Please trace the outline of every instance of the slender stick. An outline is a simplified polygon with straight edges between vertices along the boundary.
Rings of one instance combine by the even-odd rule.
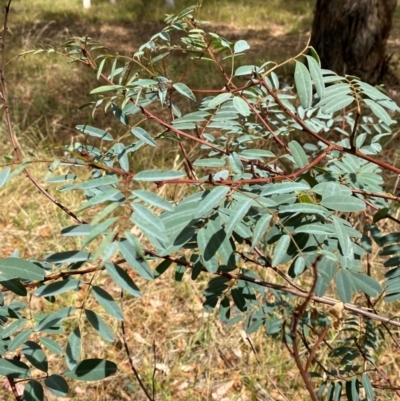
[[[154,393],[152,397],[141,379],[139,374],[132,361],[132,360],[129,347],[127,342],[124,322],[122,319],[121,324],[121,335],[126,354],[132,371],[136,378],[141,388],[145,394],[147,399],[150,401],[154,401]],[[123,291],[121,291],[121,305],[123,301]],[[154,384],[153,386],[153,394],[154,392]]]

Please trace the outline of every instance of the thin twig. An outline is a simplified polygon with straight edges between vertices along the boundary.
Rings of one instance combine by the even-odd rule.
[[[311,383],[307,368],[307,363],[305,368],[303,366],[300,357],[297,340],[297,330],[298,324],[304,313],[306,309],[308,304],[311,300],[312,296],[314,292],[318,277],[316,264],[317,264],[318,259],[312,264],[313,276],[313,283],[304,301],[301,305],[297,307],[293,314],[290,328],[290,332],[292,340],[293,346],[292,345],[294,359],[308,391],[312,400],[314,401],[318,401],[317,396]]]
[[[129,347],[127,343],[124,321],[122,319],[121,324],[121,334],[125,350],[131,369],[137,380],[141,388],[149,401],[154,401],[154,397],[151,396],[146,387],[141,379],[139,374],[132,361],[132,360]],[[121,304],[123,301],[123,293],[121,290]],[[153,386],[154,388],[154,383]]]

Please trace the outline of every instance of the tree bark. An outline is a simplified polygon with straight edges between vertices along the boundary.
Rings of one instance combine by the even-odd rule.
[[[341,75],[354,75],[371,84],[383,83],[397,85],[399,82],[389,68],[389,58],[386,54],[386,45],[392,25],[392,19],[398,0],[317,0],[312,30],[311,45],[315,48],[321,59],[322,67],[330,69]]]

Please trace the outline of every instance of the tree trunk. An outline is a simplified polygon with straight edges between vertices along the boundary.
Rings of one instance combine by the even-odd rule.
[[[321,59],[322,67],[330,69],[341,75],[354,75],[371,84],[384,83],[397,85],[399,81],[390,70],[388,65],[389,59],[385,54],[386,44],[392,24],[392,19],[398,0],[317,0],[312,30],[311,45],[315,48]]]

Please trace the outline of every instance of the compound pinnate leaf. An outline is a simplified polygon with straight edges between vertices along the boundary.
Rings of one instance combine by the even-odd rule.
[[[43,279],[45,275],[45,271],[40,267],[33,263],[25,260],[13,257],[8,257],[10,258],[0,259],[0,272],[7,276],[11,278],[17,277],[23,279],[34,281],[38,281]]]
[[[94,312],[90,310],[85,309],[85,313],[88,320],[94,329],[99,333],[101,337],[107,341],[112,342],[114,341],[115,337],[112,331],[100,316]]]
[[[13,359],[9,359],[1,358],[0,361],[0,376],[4,376],[12,378],[28,378],[31,376],[31,372],[28,366],[24,363]]]
[[[119,320],[124,320],[123,312],[121,308],[115,301],[111,295],[106,291],[100,287],[96,286],[92,286],[92,290],[95,298],[104,309],[107,313]]]
[[[57,396],[61,397],[65,397],[68,395],[69,389],[68,385],[65,379],[61,376],[57,374],[53,374],[48,377],[44,379],[44,383],[47,388],[54,394]]]
[[[27,360],[35,367],[43,372],[47,372],[48,368],[48,363],[47,358],[41,347],[35,342],[31,341],[26,341],[22,347],[22,351]]]
[[[26,385],[24,389],[23,398],[24,401],[43,401],[44,399],[44,393],[42,385],[38,381],[34,380],[30,380]]]
[[[68,370],[64,372],[65,376],[76,380],[87,381],[94,381],[101,380],[114,374],[117,372],[117,365],[113,362],[107,360],[99,359],[88,359],[81,362],[72,370]]]

